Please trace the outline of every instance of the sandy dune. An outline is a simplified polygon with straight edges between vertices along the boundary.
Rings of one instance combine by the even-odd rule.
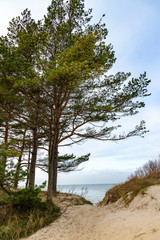
[[[147,189],[146,194],[137,196],[130,205],[127,209],[123,204],[121,200],[114,204],[107,206],[100,207],[87,205],[77,206],[71,206],[64,212],[60,218],[48,226],[40,230],[26,240],[92,240],[160,240],[160,186],[153,186]]]

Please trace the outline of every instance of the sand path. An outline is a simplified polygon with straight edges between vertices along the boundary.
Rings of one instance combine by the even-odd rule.
[[[74,206],[68,207],[61,217],[47,227],[40,230],[26,240],[160,240],[160,186],[155,186],[150,188],[145,196],[140,196],[136,197],[129,207],[125,208],[120,202],[113,204],[109,206],[100,207],[87,205],[79,206]]]

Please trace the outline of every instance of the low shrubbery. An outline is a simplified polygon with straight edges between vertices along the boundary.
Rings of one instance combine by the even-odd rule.
[[[27,210],[37,208],[45,208],[47,204],[47,202],[42,202],[40,197],[38,196],[41,190],[39,189],[41,188],[37,188],[29,187],[31,188],[22,189],[13,193],[8,196],[4,197],[3,198],[0,202],[0,204],[9,204],[14,208],[18,208],[22,210]]]
[[[55,219],[59,216],[60,209],[51,202],[43,202],[39,196],[40,188],[26,188],[28,189],[23,189],[11,194],[10,196],[5,196],[0,202],[0,240],[18,240],[19,238],[28,236],[39,229],[51,223]]]
[[[139,192],[152,185],[160,183],[160,155],[157,160],[153,161],[150,161],[144,165],[144,166],[139,169],[124,183],[123,184],[119,184],[115,186],[107,192],[103,200],[100,204],[101,205],[106,205],[109,203],[113,203],[117,201],[118,199],[123,198],[126,204],[130,203]]]
[[[84,205],[85,204],[92,205],[94,204],[90,201],[78,195],[76,195],[80,198],[76,198],[74,202],[75,205]]]

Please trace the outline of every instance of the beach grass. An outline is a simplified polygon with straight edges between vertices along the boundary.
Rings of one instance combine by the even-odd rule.
[[[84,198],[84,197],[73,194],[67,193],[60,193],[58,192],[54,194],[53,199],[56,203],[56,205],[53,202],[46,202],[46,191],[36,192],[35,198],[28,199],[28,196],[25,201],[25,196],[20,197],[24,200],[17,203],[17,197],[16,201],[11,198],[7,196],[4,192],[0,191],[0,240],[17,240],[21,238],[27,237],[43,227],[48,225],[58,218],[61,214],[60,210],[65,210],[55,206],[57,205],[63,206],[64,204],[66,210],[67,206],[75,205],[93,204]],[[22,189],[18,191],[26,194],[28,190]],[[32,189],[33,192],[32,197],[36,189]],[[30,203],[34,201],[34,204]],[[56,200],[57,197],[57,202]]]
[[[3,196],[2,192],[1,191],[0,212],[0,239],[3,240],[17,240],[23,237],[27,237],[41,228],[51,223],[60,216],[60,208],[51,202],[42,202],[41,200],[37,200],[40,202],[34,206],[29,207],[27,204],[25,208],[24,205],[18,204],[13,204],[13,201],[9,200],[6,200]]]
[[[119,184],[115,186],[108,191],[106,193],[104,199],[98,204],[101,206],[106,205],[110,203],[113,203],[122,198],[126,204],[126,205],[130,203],[137,195],[140,191],[143,194],[145,194],[145,189],[150,186],[157,184],[160,184],[160,155],[157,160],[152,160],[147,163],[142,167],[138,169],[135,173],[131,175],[127,181],[121,184]]]
[[[79,200],[78,198],[76,199],[75,200],[75,205],[82,205],[87,204],[92,205],[94,204],[90,201],[80,196],[79,195]],[[78,195],[77,194],[77,196],[78,196]]]

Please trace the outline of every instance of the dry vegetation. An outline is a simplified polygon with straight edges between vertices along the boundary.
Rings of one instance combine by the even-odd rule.
[[[81,205],[88,204],[92,205],[92,203],[81,196],[79,195],[77,195],[73,193],[71,193],[73,194],[69,193],[58,192],[53,195],[52,199],[55,204],[60,207],[61,211],[62,212],[63,212],[70,206]],[[42,191],[41,194],[42,199],[45,200],[46,198],[46,192],[44,191]]]
[[[35,190],[32,190],[30,196],[27,191],[23,192],[18,195],[6,196],[1,192],[0,197],[1,195],[0,202],[0,240],[17,240],[21,238],[21,237],[25,237],[30,235],[39,229],[49,224],[55,220],[60,214],[60,208],[55,205],[51,202],[42,202],[36,191],[35,195]]]
[[[11,205],[7,205],[3,206],[0,206],[0,239],[3,240],[17,240],[21,238],[21,237],[25,237],[30,235],[39,229],[51,223],[54,219],[58,217],[59,213],[58,215],[59,209],[56,207],[49,207],[49,206],[45,209],[38,209],[38,208],[31,210],[25,211],[27,210],[23,211],[22,210],[13,208]]]
[[[152,161],[150,161],[144,165],[144,166],[137,170],[125,183],[121,184],[119,184],[115,186],[107,192],[102,202],[99,203],[99,205],[107,205],[107,204],[116,202],[118,199],[122,198],[125,202],[126,204],[130,203],[139,192],[144,192],[143,190],[148,187],[155,184],[160,184],[160,154],[158,158],[159,159]]]
[[[0,240],[16,240],[30,235],[39,229],[49,224],[55,220],[60,214],[60,206],[61,212],[65,211],[67,207],[72,205],[91,204],[90,202],[81,197],[72,194],[62,193],[58,193],[53,196],[53,201],[56,205],[50,202],[50,203],[45,202],[46,196],[46,192],[42,191],[39,193],[32,189],[32,197],[31,201],[25,194],[27,193],[22,190],[22,194],[15,198],[5,202],[2,198],[5,199],[4,193],[0,192]],[[126,204],[130,203],[139,192],[144,193],[146,188],[152,185],[156,184],[160,184],[160,157],[154,161],[150,161],[141,168],[136,171],[125,183],[117,185],[108,191],[100,205],[105,205],[116,202],[118,199],[122,198]],[[24,202],[24,196],[26,197]],[[57,204],[59,207],[56,207]],[[31,203],[35,203],[31,205]]]
[[[5,200],[7,196],[2,192],[0,192],[0,240],[17,240],[24,237],[27,237],[41,228],[51,223],[61,215],[61,213],[65,211],[67,207],[74,205],[93,204],[80,196],[71,194],[63,193],[58,193],[54,194],[53,199],[54,205],[51,201],[50,203],[45,202],[46,198],[46,192],[42,191],[37,195],[38,192],[35,193],[36,190],[32,190],[32,195],[26,196],[26,192],[21,194],[18,198],[18,204],[17,199]]]

